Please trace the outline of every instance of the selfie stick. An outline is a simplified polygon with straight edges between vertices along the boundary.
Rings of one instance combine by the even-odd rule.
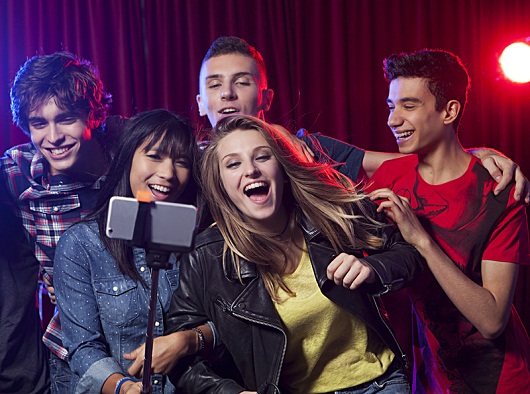
[[[171,264],[168,263],[169,253],[146,250],[146,258],[148,267],[152,267],[151,276],[151,284],[150,299],[148,315],[148,324],[146,334],[146,339],[144,361],[142,384],[142,393],[152,393],[151,376],[152,353],[154,337],[154,329],[156,306],[159,277],[159,269],[166,269],[171,268]]]
[[[154,336],[154,327],[159,276],[159,269],[170,269],[172,265],[168,262],[170,252],[162,251],[150,248],[149,242],[145,240],[145,234],[151,234],[151,224],[149,212],[150,195],[144,196],[138,191],[137,198],[140,202],[132,241],[135,246],[145,248],[146,256],[147,266],[151,268],[151,282],[150,299],[148,311],[148,323],[147,327],[144,360],[142,383],[142,393],[147,394],[152,394],[151,375],[152,355]]]

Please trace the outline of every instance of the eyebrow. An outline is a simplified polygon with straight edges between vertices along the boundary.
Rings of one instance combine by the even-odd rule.
[[[414,103],[418,103],[418,104],[422,103],[422,100],[419,99],[414,97],[404,97],[397,100],[398,103],[410,102]],[[388,99],[385,101],[388,103],[394,103],[392,100]]]
[[[235,156],[240,156],[240,153],[238,152],[234,152],[226,155],[222,158],[219,160],[222,162],[227,158],[229,158]],[[259,150],[264,148],[268,149],[272,151],[271,147],[267,145],[263,145],[261,146],[257,146],[257,147],[253,149],[253,153],[254,153]]]
[[[254,77],[254,75],[250,72],[245,72],[241,71],[243,72],[238,72],[234,74],[231,75],[231,76],[236,78],[244,76],[249,76]],[[206,80],[216,79],[221,78],[225,76],[222,74],[214,74],[206,76],[205,80]]]
[[[63,118],[68,117],[72,117],[81,118],[80,114],[74,111],[67,110],[67,111],[59,113],[52,119],[55,121],[60,120]],[[41,116],[30,116],[32,117],[28,117],[28,123],[42,121],[46,121],[45,117]]]
[[[28,123],[34,122],[36,121],[40,121],[44,120],[44,117],[38,116],[31,116],[33,117],[28,117]]]

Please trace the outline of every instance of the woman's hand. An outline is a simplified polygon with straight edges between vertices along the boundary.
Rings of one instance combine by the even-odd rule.
[[[360,286],[363,282],[374,283],[375,279],[375,274],[371,267],[370,267],[360,259],[352,255],[341,253],[327,266],[327,276],[329,280],[333,280],[335,284],[342,286],[351,290],[354,290]]]
[[[190,354],[190,344],[194,343],[196,333],[193,331],[180,331],[172,334],[155,338],[153,344],[152,367],[152,373],[167,375],[174,367],[180,358]],[[133,364],[129,367],[128,372],[131,376],[141,378],[143,374],[143,369],[145,349],[145,343],[132,352],[124,354],[123,357],[128,360],[134,360]]]
[[[142,392],[142,383],[140,382],[132,382],[132,384],[128,384],[128,382],[125,382],[121,388],[120,390],[120,394],[141,394]]]

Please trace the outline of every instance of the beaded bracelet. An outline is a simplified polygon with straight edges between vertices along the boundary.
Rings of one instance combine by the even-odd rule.
[[[127,381],[135,381],[130,377],[123,377],[117,382],[115,390],[115,394],[120,394],[121,386]]]
[[[199,339],[199,348],[197,352],[197,353],[201,353],[204,350],[205,346],[205,338],[203,333],[200,328],[192,328],[193,331],[197,332]]]

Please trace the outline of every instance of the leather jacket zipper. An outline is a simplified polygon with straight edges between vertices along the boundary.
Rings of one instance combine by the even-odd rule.
[[[393,332],[390,327],[387,323],[386,319],[382,316],[379,306],[375,299],[373,301],[379,317],[379,319],[383,324],[392,337],[399,350],[402,361],[405,369],[408,369],[409,366],[406,354],[404,353]],[[372,296],[373,299],[376,296]]]

